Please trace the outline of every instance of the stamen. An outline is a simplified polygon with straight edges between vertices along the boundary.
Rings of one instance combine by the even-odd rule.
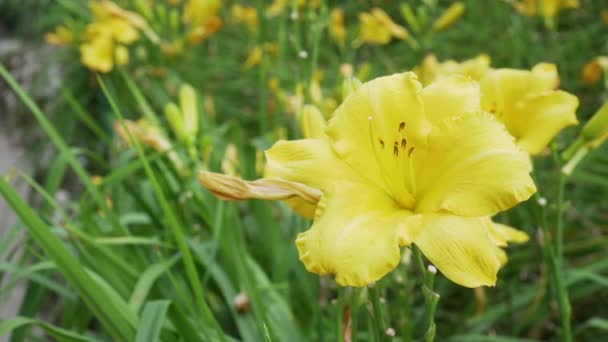
[[[405,122],[401,122],[399,125],[399,127],[398,131],[401,132],[405,127]]]
[[[393,151],[395,156],[398,156],[399,152],[399,150],[397,146],[394,146],[394,147]]]
[[[407,141],[404,137],[401,141],[401,148],[404,149],[405,149],[407,144]]]
[[[384,148],[384,144],[385,145],[383,140],[381,139],[379,139],[379,142],[382,149]]]
[[[408,156],[409,157],[411,157],[412,154],[415,148],[416,147],[412,147],[409,149]]]

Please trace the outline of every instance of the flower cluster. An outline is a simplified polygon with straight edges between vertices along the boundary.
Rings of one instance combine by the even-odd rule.
[[[413,72],[381,77],[355,87],[326,124],[319,111],[305,106],[301,118],[305,139],[278,142],[266,152],[266,178],[252,182],[204,171],[200,173],[200,182],[221,198],[230,199],[256,198],[285,200],[299,214],[314,219],[311,229],[299,235],[296,242],[301,260],[309,271],[322,275],[334,275],[338,283],[345,286],[365,286],[380,279],[399,263],[400,246],[416,244],[444,275],[459,284],[470,287],[495,284],[499,267],[506,262],[506,255],[502,249],[509,242],[524,242],[528,235],[510,227],[492,222],[490,217],[527,199],[536,191],[530,175],[531,167],[529,153],[536,153],[565,125],[575,121],[576,98],[564,92],[553,90],[557,85],[555,67],[542,63],[531,71],[500,69],[486,72],[479,82],[459,73],[439,77],[424,87]],[[549,121],[538,129],[525,129],[516,123],[528,114],[535,120]]]

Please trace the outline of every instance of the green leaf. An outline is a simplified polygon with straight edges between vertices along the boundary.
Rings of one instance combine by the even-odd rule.
[[[31,325],[35,325],[40,327],[50,336],[59,342],[95,342],[95,340],[91,338],[60,328],[42,321],[25,317],[18,316],[17,317],[0,322],[0,337],[20,327]]]
[[[145,304],[136,336],[136,342],[155,342],[159,340],[160,334],[161,331],[166,319],[167,311],[171,302],[167,300],[160,300],[158,301],[152,301]]]
[[[3,177],[0,177],[0,193],[21,220],[33,238],[55,264],[67,280],[98,319],[107,332],[116,340],[131,340],[135,335],[135,326],[129,318],[126,312],[122,312],[119,308],[112,306],[112,302],[102,287],[92,279],[79,262],[67,249],[35,212],[25,203]]]

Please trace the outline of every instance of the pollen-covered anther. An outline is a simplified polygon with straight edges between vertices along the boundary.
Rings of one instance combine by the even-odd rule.
[[[401,141],[401,148],[404,149],[405,149],[407,145],[407,141],[404,137]]]
[[[401,132],[403,129],[404,131],[405,126],[405,122],[401,122],[399,125],[398,131]]]
[[[408,153],[408,157],[412,157],[411,156],[414,151],[415,147],[412,146],[409,150]]]

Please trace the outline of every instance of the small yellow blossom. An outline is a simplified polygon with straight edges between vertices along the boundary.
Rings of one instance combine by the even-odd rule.
[[[251,6],[245,6],[238,4],[234,4],[231,9],[231,16],[233,21],[237,24],[245,24],[252,33],[258,29],[258,13],[256,8]]]
[[[599,56],[594,58],[584,66],[581,74],[581,78],[584,83],[588,86],[594,86],[603,76],[608,70],[608,56]]]
[[[422,84],[427,85],[434,81],[444,77],[459,74],[467,76],[474,80],[480,80],[485,73],[490,70],[490,60],[489,56],[485,54],[481,54],[474,58],[459,63],[453,60],[447,60],[440,63],[434,54],[428,54],[423,60],[421,64],[414,69]]]
[[[465,4],[461,1],[457,1],[448,7],[448,9],[433,23],[433,31],[437,32],[446,29],[452,25],[461,17],[465,10]]]
[[[194,45],[199,44],[219,30],[222,24],[222,21],[218,14],[221,7],[221,0],[188,0],[184,5],[182,21],[190,27],[186,38],[189,44]]]
[[[400,39],[406,39],[410,36],[405,28],[393,22],[391,18],[380,8],[373,8],[370,13],[365,12],[359,13],[359,19],[361,26],[359,37],[359,40],[364,43],[383,45],[388,44],[393,37]]]
[[[531,71],[510,69],[499,69],[488,72],[480,81],[482,96],[482,108],[487,111],[493,113],[506,127],[516,141],[517,145],[527,152],[533,155],[541,153],[551,140],[564,128],[578,123],[576,116],[576,112],[579,102],[577,97],[564,91],[554,89],[559,85],[559,78],[555,64],[539,63]]]
[[[187,0],[184,5],[183,14],[183,22],[193,26],[202,25],[206,22],[211,18],[216,16],[221,8],[221,0]]]
[[[459,75],[444,78],[424,88],[411,72],[378,78],[363,84],[350,95],[335,112],[322,137],[291,141],[278,141],[267,153],[267,178],[251,182],[216,174],[200,173],[200,182],[220,197],[235,199],[255,198],[284,199],[300,195],[311,204],[316,204],[312,228],[298,236],[296,243],[301,260],[309,271],[321,275],[334,275],[338,284],[345,286],[365,286],[380,279],[397,266],[400,260],[400,247],[415,243],[425,255],[446,277],[463,286],[472,287],[495,284],[498,270],[505,260],[501,248],[509,241],[522,240],[522,236],[492,222],[489,217],[530,197],[536,190],[530,175],[531,165],[528,156],[517,147],[503,125],[480,108],[480,91],[477,83]],[[300,186],[320,190],[321,197],[315,202],[314,191],[304,191]]]
[[[80,46],[81,59],[81,63],[91,70],[105,73],[111,71],[114,65],[114,44],[111,38],[104,36],[100,36]]]
[[[80,45],[81,59],[81,63],[91,70],[105,73],[111,71],[115,64],[122,65],[127,64],[129,59],[129,55],[127,46],[135,42],[139,37],[139,33],[136,27],[130,20],[138,22],[137,15],[121,9],[111,1],[103,0],[105,1],[95,1],[90,3],[91,10],[95,16],[95,20],[87,25],[83,36],[85,41]]]
[[[250,69],[254,67],[255,66],[260,64],[262,60],[264,52],[261,46],[255,46],[249,53],[247,58],[243,66],[244,69]]]
[[[45,36],[46,43],[57,46],[61,46],[70,44],[73,40],[73,34],[71,30],[70,31],[66,26],[61,25],[56,27],[55,32],[47,33]]]
[[[521,13],[527,16],[531,16],[540,15],[549,20],[555,17],[560,10],[578,8],[580,4],[578,0],[521,0],[513,3],[514,7]]]
[[[340,8],[333,8],[330,15],[329,31],[331,38],[340,46],[344,46],[346,37],[346,30],[344,24],[344,11]]]
[[[278,45],[275,43],[268,43],[268,42],[261,45],[255,46],[249,53],[247,58],[243,66],[244,69],[250,69],[260,64],[266,54],[271,57],[276,57],[278,50]]]

